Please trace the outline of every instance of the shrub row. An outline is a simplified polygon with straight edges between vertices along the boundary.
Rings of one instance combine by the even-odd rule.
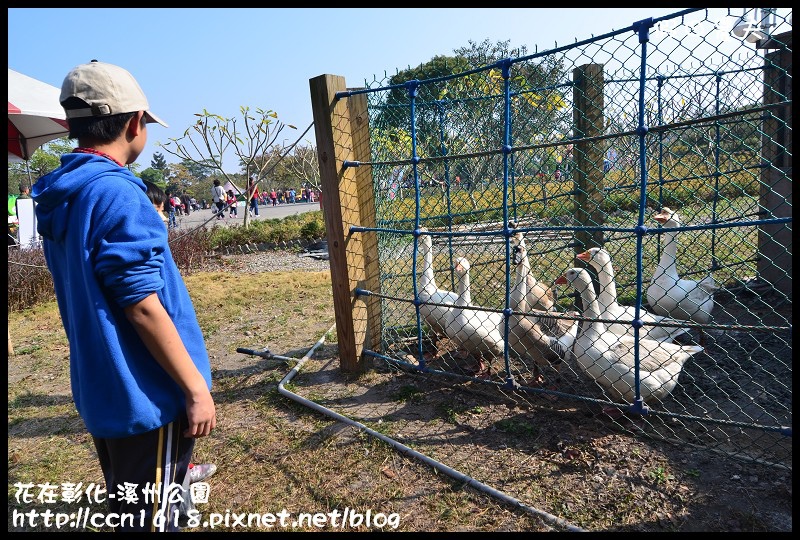
[[[187,275],[202,268],[206,259],[214,250],[252,243],[271,243],[286,242],[298,239],[309,240],[326,236],[321,212],[317,211],[285,218],[260,221],[254,221],[248,229],[238,225],[226,228],[218,227],[207,229],[203,227],[187,232],[180,230],[171,230],[169,234],[170,248],[174,259],[182,274]],[[42,248],[23,249],[8,247],[8,311],[20,311],[31,307],[41,302],[50,301],[55,299],[52,277],[46,265]]]

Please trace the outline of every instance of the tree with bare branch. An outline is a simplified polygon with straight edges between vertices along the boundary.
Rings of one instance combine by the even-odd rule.
[[[226,155],[233,154],[238,160],[245,178],[254,175],[259,182],[272,164],[274,154],[270,150],[285,128],[297,129],[296,127],[279,121],[275,111],[256,108],[253,114],[249,107],[243,105],[240,109],[241,118],[227,118],[204,110],[195,114],[198,118],[197,122],[185,131],[182,137],[169,139],[168,143],[156,144],[170,154],[180,159],[198,164],[216,171],[233,184],[231,177],[223,168],[223,161]],[[244,213],[244,228],[249,227],[250,215]],[[245,191],[246,207],[250,205],[250,193]]]
[[[306,146],[297,146],[291,156],[288,156],[286,163],[286,168],[289,173],[300,179],[301,183],[308,185],[317,191],[321,191],[321,182],[316,148],[310,145]]]

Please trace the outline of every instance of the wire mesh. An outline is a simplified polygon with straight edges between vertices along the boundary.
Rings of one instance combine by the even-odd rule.
[[[374,228],[354,227],[350,233],[376,232],[380,289],[358,291],[380,298],[381,327],[380,348],[367,352],[392,368],[479,380],[521,404],[541,406],[567,400],[593,409],[603,407],[619,428],[630,429],[632,415],[637,433],[791,469],[791,224],[791,45],[764,48],[731,28],[738,16],[727,9],[690,9],[566,46],[480,66],[440,66],[439,72],[407,71],[366,86],[370,129],[371,163],[376,212]],[[602,271],[577,254],[601,246],[611,262],[613,289],[600,283]],[[766,27],[773,37],[791,29],[789,10]],[[709,307],[684,307],[683,300],[697,293],[713,300]],[[672,292],[660,298],[652,284],[661,283]],[[581,290],[582,269],[587,269],[591,285]],[[618,312],[599,308],[610,297]]]

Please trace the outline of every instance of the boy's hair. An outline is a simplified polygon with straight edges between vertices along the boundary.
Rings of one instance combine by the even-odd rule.
[[[218,186],[222,184],[221,183],[219,179],[215,179],[213,182],[214,186]]]
[[[104,143],[112,142],[122,135],[128,123],[137,113],[132,112],[106,116],[90,116],[67,119],[70,139],[89,139],[95,142]],[[69,97],[61,104],[65,111],[83,109],[88,105],[81,98]],[[146,123],[146,118],[143,114],[141,123],[143,127]]]
[[[167,198],[165,191],[151,181],[142,180],[146,187],[146,193],[151,202],[157,207],[162,205],[166,202]]]

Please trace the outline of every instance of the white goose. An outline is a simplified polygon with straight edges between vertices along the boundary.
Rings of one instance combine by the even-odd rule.
[[[527,292],[526,295],[527,304],[530,309],[536,309],[548,311],[554,309],[555,301],[552,288],[547,287],[536,279],[531,272],[531,266],[528,259],[526,243],[522,232],[518,232],[510,239],[513,252],[516,259],[518,254],[524,252],[528,273],[525,275]]]
[[[577,255],[576,258],[590,264],[597,273],[599,288],[598,300],[600,309],[600,318],[612,320],[623,320],[632,321],[635,317],[635,306],[623,306],[618,304],[614,270],[610,255],[606,249],[594,247]],[[640,338],[654,339],[660,341],[673,341],[676,337],[689,332],[688,328],[673,326],[654,326],[647,324],[640,329]],[[640,308],[640,319],[647,323],[679,323],[674,319],[654,314]],[[607,329],[618,334],[634,335],[634,329],[632,325],[627,323],[606,323]]]
[[[719,288],[711,274],[700,281],[680,278],[677,271],[677,233],[673,231],[663,233],[665,240],[661,257],[646,292],[648,304],[657,314],[683,320],[689,320],[702,324],[710,322],[714,303],[713,295]],[[681,222],[676,212],[666,207],[653,216],[655,220],[668,227],[679,227]]]
[[[419,239],[419,245],[423,255],[423,272],[418,281],[418,296],[421,301],[439,304],[455,304],[459,296],[454,292],[438,288],[434,277],[433,268],[432,240],[429,234],[420,234]],[[452,309],[451,307],[420,305],[420,315],[432,330],[440,335],[445,335],[445,327],[447,323],[447,319]],[[424,233],[428,233],[427,229],[421,229]]]
[[[469,262],[465,257],[460,257],[455,260],[455,271],[458,276],[458,297],[454,307],[447,319],[445,330],[447,335],[459,347],[470,353],[475,353],[482,365],[482,356],[495,357],[503,354],[505,343],[503,337],[503,314],[494,312],[463,308],[472,305],[470,287]]]
[[[530,358],[538,365],[545,365],[549,363],[558,363],[564,359],[573,346],[579,325],[577,320],[555,319],[542,319],[534,315],[522,315],[515,313],[509,317],[509,334],[508,339],[509,347],[515,355]],[[510,294],[510,307],[516,312],[539,312],[552,315],[553,311],[536,310],[529,307],[529,297],[527,288],[530,283],[530,265],[525,245],[523,241],[516,246],[514,254],[515,274],[515,282]],[[544,321],[549,321],[551,326],[545,326]],[[555,331],[555,335],[548,335],[549,331]]]
[[[585,321],[573,349],[577,362],[586,372],[615,397],[631,403],[635,397],[634,338],[609,332],[602,322]],[[643,401],[665,398],[674,388],[684,364],[690,357],[702,351],[702,347],[695,345],[682,345],[646,339],[639,339],[640,367],[640,390]],[[583,316],[589,319],[598,319],[601,310],[587,269],[570,268],[557,280],[557,284],[570,284],[580,293],[584,307]]]

